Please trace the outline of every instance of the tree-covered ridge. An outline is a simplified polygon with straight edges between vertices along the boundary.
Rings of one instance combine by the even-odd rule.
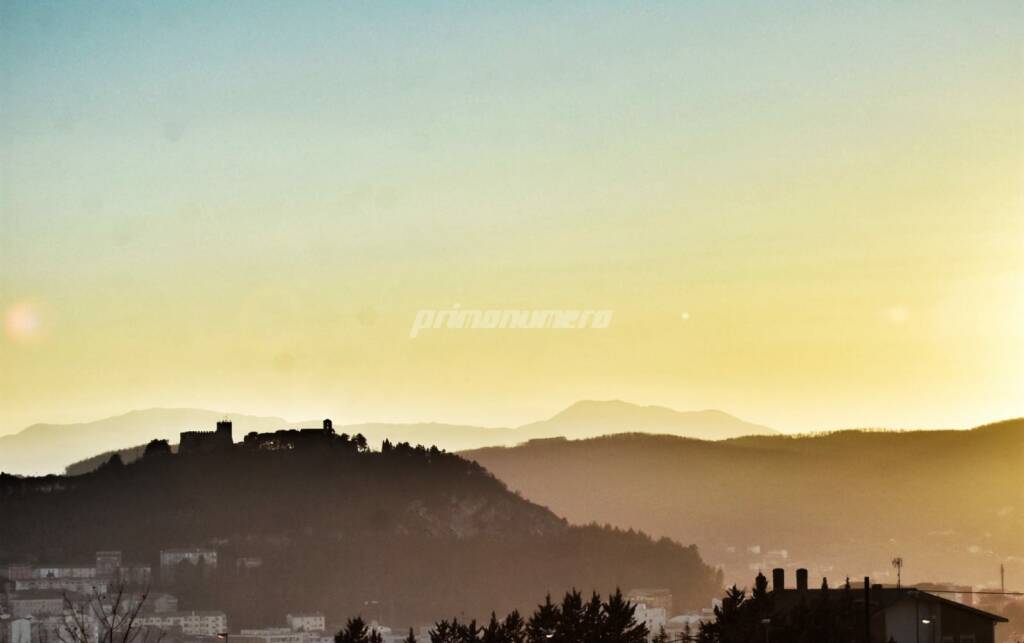
[[[757,554],[744,558],[748,547],[788,552],[789,557],[812,569],[831,567],[854,576],[897,554],[915,558],[914,575],[922,580],[951,579],[971,583],[997,583],[999,564],[1005,562],[1009,573],[1024,573],[1024,544],[1019,537],[1024,529],[1024,419],[962,431],[846,431],[810,436],[753,436],[717,442],[638,434],[610,436],[587,440],[532,443],[513,448],[491,448],[463,454],[480,462],[513,489],[575,522],[593,521],[632,525],[649,533],[698,544],[706,558],[744,575]],[[605,494],[586,493],[597,483],[615,491]]]
[[[124,464],[115,458],[96,472],[74,477],[0,478],[0,562],[88,560],[98,549],[121,549],[127,560],[151,563],[156,569],[159,550],[203,545],[217,548],[220,565],[200,579],[182,573],[173,590],[182,596],[182,609],[221,607],[238,626],[272,624],[288,611],[317,610],[340,619],[374,600],[388,622],[424,623],[454,613],[478,614],[526,608],[534,596],[575,586],[600,588],[647,586],[671,587],[680,606],[704,605],[721,587],[720,575],[702,562],[695,548],[607,527],[570,525],[546,509],[515,495],[479,464],[433,448],[386,443],[376,452],[357,437],[336,436],[314,448],[290,446],[271,449],[242,444],[220,452],[173,455],[168,447],[155,442],[140,461]],[[236,558],[259,558],[263,564],[255,569],[235,570]]]
[[[500,620],[493,611],[486,625],[478,625],[476,620],[443,619],[434,624],[429,633],[431,643],[576,643],[583,641],[590,643],[647,643],[649,634],[646,625],[635,620],[635,605],[626,600],[618,588],[604,601],[596,591],[587,599],[576,589],[566,592],[560,603],[553,602],[549,593],[528,619],[524,619],[516,609]],[[380,643],[380,635],[368,627],[360,616],[347,620],[346,626],[334,637],[335,643]],[[411,629],[406,643],[417,643],[414,633]]]

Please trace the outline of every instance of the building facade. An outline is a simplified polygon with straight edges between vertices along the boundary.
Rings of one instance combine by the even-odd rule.
[[[139,625],[147,626],[163,630],[179,629],[184,635],[195,636],[215,637],[219,634],[227,632],[227,618],[224,612],[216,611],[190,611],[186,612],[155,613],[141,616],[137,621]]]
[[[295,631],[316,632],[323,632],[326,628],[326,622],[323,613],[306,613],[304,614],[287,614],[286,619],[288,627]]]
[[[207,548],[187,548],[179,549],[160,550],[160,565],[161,579],[165,581],[173,580],[180,565],[187,565],[200,566],[207,572],[216,568],[218,560],[216,550]]]

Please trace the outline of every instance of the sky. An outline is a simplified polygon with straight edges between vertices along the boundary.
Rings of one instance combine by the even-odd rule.
[[[810,431],[846,427],[965,427],[1024,414],[1024,10],[1020,2],[900,3],[222,2],[58,3],[0,2],[0,435],[34,423],[90,420],[138,408],[183,406],[345,422],[431,420],[504,427],[543,418],[580,399],[619,399],[686,410],[715,408],[786,431]],[[611,310],[607,328],[430,328],[410,337],[419,310]]]

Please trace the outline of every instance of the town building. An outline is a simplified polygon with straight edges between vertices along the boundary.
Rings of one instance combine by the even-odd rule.
[[[58,615],[62,614],[65,606],[64,593],[56,590],[31,590],[17,593],[8,598],[8,603],[11,615],[15,619],[20,618],[35,617],[43,615]]]
[[[96,578],[97,574],[95,565],[86,563],[80,564],[65,564],[53,565],[51,564],[35,566],[32,570],[32,578]]]
[[[626,593],[625,598],[632,603],[646,605],[647,609],[662,608],[668,616],[673,614],[673,599],[671,591],[666,588],[635,588]]]
[[[32,623],[30,619],[26,618],[12,618],[10,622],[9,628],[6,634],[7,640],[11,643],[31,643],[32,639]],[[4,625],[0,620],[0,628]]]
[[[326,628],[326,622],[323,613],[315,613],[289,614],[285,616],[288,627],[295,631],[314,632],[323,632]]]
[[[20,563],[9,565],[7,569],[7,576],[15,585],[15,590],[44,589],[64,589],[83,592],[95,587],[100,590],[114,583],[144,585],[148,585],[152,577],[150,565],[124,565],[120,551],[98,551],[94,563],[57,564],[49,563]]]
[[[93,593],[104,594],[108,592],[109,583],[107,579],[91,577],[80,578],[74,577],[47,577],[41,578],[18,579],[13,581],[15,591],[20,592],[36,590],[56,590],[87,594]]]
[[[140,625],[164,630],[179,629],[184,635],[214,637],[227,631],[227,618],[224,612],[216,611],[190,611],[186,612],[155,613],[140,615],[136,622]]]
[[[637,622],[644,624],[647,628],[649,638],[656,636],[667,626],[668,618],[666,610],[661,607],[649,607],[642,603],[635,606],[634,617]]]
[[[871,585],[866,589],[826,589],[839,602],[844,592],[850,591],[855,608],[868,614],[871,640],[900,643],[996,643],[995,629],[997,624],[1007,622],[1006,618],[948,598],[913,587],[885,587],[881,585]],[[807,569],[798,569],[796,573],[796,588],[786,589],[784,569],[773,569],[772,596],[776,615],[770,620],[783,619],[800,605],[805,605],[812,595],[824,590],[809,588]],[[858,640],[864,641],[862,632]]]
[[[97,575],[110,577],[116,575],[122,566],[122,551],[110,550],[108,551],[97,551],[95,556],[96,560],[95,567]]]
[[[26,563],[16,563],[8,566],[7,573],[7,578],[12,581],[20,579],[27,579],[33,577],[33,565]]]
[[[179,566],[187,564],[195,566],[200,566],[207,572],[217,567],[217,551],[209,548],[186,548],[182,549],[160,550],[160,561],[161,579],[165,581],[173,580]]]
[[[253,556],[237,557],[235,563],[236,569],[242,572],[247,572],[262,567],[263,563],[262,557]]]
[[[146,602],[145,608],[156,614],[160,614],[173,613],[178,611],[178,598],[171,594],[163,592],[150,593]]]
[[[302,631],[297,631],[289,627],[274,628],[243,629],[236,635],[231,635],[231,640],[236,643],[306,643],[306,633]]]

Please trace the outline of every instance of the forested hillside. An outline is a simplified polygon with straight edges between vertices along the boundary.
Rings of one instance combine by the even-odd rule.
[[[239,445],[219,453],[176,455],[156,452],[126,466],[116,459],[93,473],[75,477],[22,478],[3,475],[0,483],[0,562],[88,560],[98,549],[122,549],[127,560],[156,564],[160,549],[201,545],[216,547],[221,563],[203,583],[184,574],[174,590],[183,597],[183,608],[225,608],[235,626],[277,622],[288,611],[319,610],[338,618],[365,611],[368,604],[390,622],[423,623],[456,613],[484,617],[493,610],[529,609],[538,596],[575,587],[605,592],[637,586],[672,587],[679,607],[703,605],[721,588],[720,576],[702,562],[695,548],[602,527],[574,527],[542,507],[516,496],[478,464],[434,449],[386,444],[382,452],[372,452],[360,443],[340,436],[308,448],[265,450]],[[261,557],[264,566],[244,573],[235,570],[236,558]]]
[[[883,580],[890,571],[889,561],[898,554],[907,561],[903,579],[997,583],[999,564],[1006,564],[1008,576],[1024,572],[1024,421],[1016,420],[965,431],[847,431],[813,436],[760,436],[713,442],[649,435],[620,435],[580,441],[542,441],[511,448],[492,448],[467,453],[516,490],[572,520],[628,525],[656,534],[698,544],[708,561],[727,565],[727,576],[746,583],[752,570],[777,564],[806,566],[833,577],[871,575]]]

